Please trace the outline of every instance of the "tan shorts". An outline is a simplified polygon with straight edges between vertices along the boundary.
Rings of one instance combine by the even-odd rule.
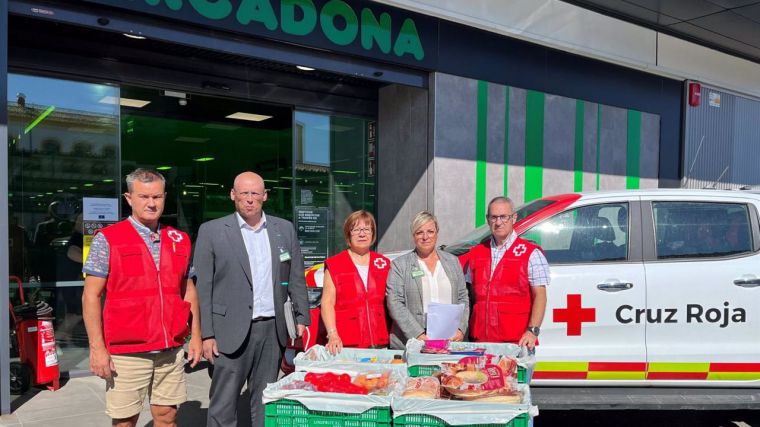
[[[126,355],[111,355],[116,371],[113,383],[106,386],[106,414],[112,418],[119,419],[129,418],[141,412],[146,395],[149,396],[150,404],[167,406],[178,405],[186,401],[187,397],[184,369],[184,348],[179,348],[156,353],[138,353]]]

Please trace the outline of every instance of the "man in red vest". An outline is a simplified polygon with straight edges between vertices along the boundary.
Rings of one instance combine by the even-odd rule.
[[[474,341],[489,342],[508,342],[534,349],[538,337],[546,306],[546,287],[550,281],[549,266],[540,248],[535,244],[517,236],[513,229],[516,219],[512,201],[505,197],[497,197],[489,202],[486,218],[492,233],[491,238],[473,247],[469,254],[468,269],[474,302],[470,323],[470,332]]]
[[[188,322],[192,313],[192,336],[188,349],[190,365],[195,367],[202,355],[201,332],[197,294],[189,270],[191,244],[186,233],[159,224],[166,196],[164,176],[152,170],[138,169],[126,176],[128,190],[124,195],[132,210],[132,215],[127,219],[105,228],[94,237],[83,271],[86,275],[83,297],[83,316],[90,344],[90,368],[93,373],[106,380],[106,413],[112,418],[114,426],[135,426],[145,398],[149,396],[154,426],[176,426],[177,406],[186,400],[183,345],[188,334]],[[105,291],[105,305],[101,312],[101,296]]]

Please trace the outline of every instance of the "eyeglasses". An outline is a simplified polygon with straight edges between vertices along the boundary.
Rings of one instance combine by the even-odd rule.
[[[512,219],[516,214],[517,213],[511,213],[513,214],[505,215],[487,215],[487,220],[492,223],[496,223],[500,220],[502,222],[506,222]]]
[[[263,197],[264,193],[261,193],[249,191],[245,191],[241,192],[235,191],[235,194],[242,198],[246,198],[246,199],[250,198],[254,198],[255,199]]]
[[[355,228],[350,230],[351,235],[358,235],[362,233],[367,234],[371,234],[372,230],[371,228]]]

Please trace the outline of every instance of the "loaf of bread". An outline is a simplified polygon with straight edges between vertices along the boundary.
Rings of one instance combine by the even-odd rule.
[[[434,399],[438,397],[439,395],[440,384],[438,379],[434,377],[417,377],[415,378],[408,378],[404,392],[402,393],[402,397],[409,398]]]

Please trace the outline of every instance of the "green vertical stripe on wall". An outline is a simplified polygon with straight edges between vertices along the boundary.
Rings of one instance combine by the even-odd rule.
[[[585,105],[583,101],[577,99],[576,104],[575,144],[574,169],[574,191],[579,192],[583,191],[583,170],[584,138],[584,119]]]
[[[632,110],[628,110],[627,121],[627,139],[626,162],[626,189],[638,189],[640,186],[640,160],[641,138],[641,112]]]
[[[504,186],[503,195],[509,197],[508,188],[509,156],[509,140],[510,118],[510,87],[506,85],[505,92],[505,115],[504,138],[504,182]]]
[[[597,121],[596,144],[596,160],[595,164],[596,178],[596,190],[599,191],[600,189],[600,159],[601,137],[601,129],[602,113],[602,109],[601,104],[597,104]]]
[[[545,93],[528,90],[526,100],[526,125],[525,148],[525,184],[524,201],[528,202],[542,197],[544,129],[544,115]]]
[[[485,224],[486,194],[486,176],[487,154],[487,136],[488,96],[488,83],[484,81],[478,81],[477,96],[477,151],[476,168],[475,221],[476,227]]]

